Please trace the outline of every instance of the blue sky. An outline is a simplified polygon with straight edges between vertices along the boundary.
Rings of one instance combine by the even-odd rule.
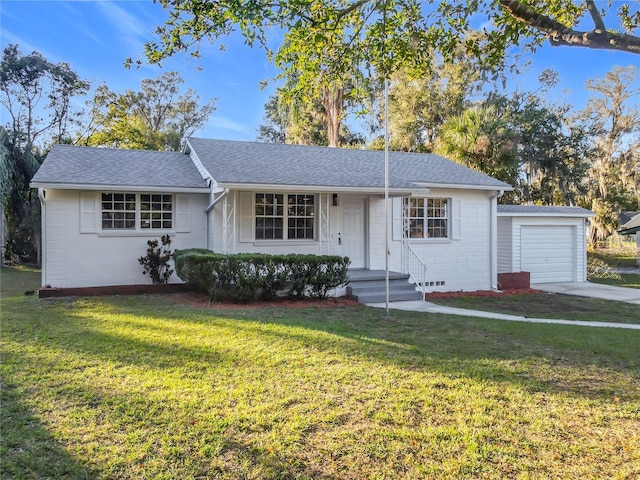
[[[278,72],[267,61],[263,50],[246,47],[240,37],[225,38],[225,52],[215,46],[206,46],[202,49],[203,57],[197,60],[183,54],[164,62],[162,68],[147,65],[140,68],[124,69],[123,64],[126,57],[140,58],[146,41],[153,39],[153,29],[164,22],[168,14],[150,0],[110,1],[47,1],[3,0],[0,9],[0,41],[2,48],[11,43],[18,44],[23,55],[36,50],[52,62],[66,62],[83,78],[92,82],[96,87],[102,80],[114,91],[122,92],[126,89],[139,90],[140,82],[143,78],[155,78],[165,71],[179,71],[185,82],[184,86],[196,90],[204,101],[216,96],[218,106],[206,126],[196,135],[212,138],[243,140],[254,140],[263,117],[265,103],[274,90],[274,83],[262,91],[258,82],[274,77]],[[551,95],[551,100],[562,101],[583,109],[586,101],[584,83],[588,78],[602,77],[615,65],[640,65],[640,58],[636,55],[569,47],[551,47],[546,45],[530,57],[533,63],[525,74],[510,80],[510,88],[535,89],[539,72],[546,68],[552,68],[559,72],[561,84]],[[6,123],[6,113],[2,112],[2,124]]]

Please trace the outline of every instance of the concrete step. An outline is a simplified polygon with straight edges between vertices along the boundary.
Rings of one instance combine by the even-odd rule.
[[[375,291],[352,296],[355,299],[360,303],[381,303],[386,301],[386,291]],[[396,292],[392,295],[390,291],[389,300],[391,302],[413,300],[420,300],[422,297],[421,292],[413,291]]]
[[[386,287],[386,282],[378,280],[376,281],[368,281],[350,282],[347,287],[347,290],[350,295],[350,290],[353,290],[355,292],[360,292],[364,290],[376,290],[380,289],[384,290]],[[390,288],[400,287],[415,286],[406,279],[399,279],[397,280],[390,280],[389,283]]]
[[[361,303],[378,303],[386,301],[386,272],[383,270],[349,270],[350,281],[347,287],[347,294]],[[389,272],[389,301],[418,300],[422,298],[422,293],[416,290],[414,284],[409,282],[409,275],[396,272]]]
[[[357,282],[370,281],[385,281],[386,277],[386,272],[383,270],[349,270],[348,274],[351,283]],[[402,279],[408,281],[410,275],[397,272],[389,271],[389,280],[397,280]]]

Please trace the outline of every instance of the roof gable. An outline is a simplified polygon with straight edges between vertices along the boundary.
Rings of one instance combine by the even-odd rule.
[[[357,188],[377,190],[384,188],[384,152],[380,151],[281,144],[189,138],[186,142],[188,146],[216,182],[222,185],[263,185],[325,187],[330,188]],[[413,190],[418,186],[427,187],[497,189],[512,190],[510,185],[437,155],[399,152],[389,152],[389,188]]]
[[[72,146],[58,144],[53,146],[31,182],[33,187],[59,185],[68,188],[130,188],[185,189],[207,189],[207,182],[199,173],[188,155],[177,152],[167,152]]]

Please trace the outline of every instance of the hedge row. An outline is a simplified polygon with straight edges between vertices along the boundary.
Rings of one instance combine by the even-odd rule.
[[[350,262],[348,257],[308,255],[275,255],[251,253],[233,254],[218,254],[205,249],[187,249],[174,251],[175,270],[178,276],[195,289],[208,294],[212,300],[232,299],[242,301],[276,298],[279,294],[294,298],[307,296],[325,298],[331,289],[348,284],[347,271]]]

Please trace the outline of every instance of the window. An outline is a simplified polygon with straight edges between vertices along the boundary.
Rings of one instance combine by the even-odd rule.
[[[288,239],[314,239],[314,225],[315,221],[314,212],[314,195],[288,195]]]
[[[404,198],[405,226],[405,235],[409,238],[449,238],[448,224],[449,216],[448,199],[436,198]]]
[[[284,214],[283,199],[283,194],[256,194],[256,204],[255,208],[256,220],[256,239],[283,239]]]
[[[308,240],[314,239],[315,223],[315,196],[307,194],[297,194],[257,193],[255,197],[255,239],[260,240],[299,240],[303,239]]]
[[[136,203],[135,194],[115,193],[102,193],[102,229],[124,229],[128,230],[135,229],[136,209]]]
[[[169,194],[146,194],[124,193],[102,193],[101,199],[102,229],[106,230],[169,229],[173,229],[173,196]]]
[[[164,194],[140,194],[140,227],[143,229],[172,229],[172,195]]]

